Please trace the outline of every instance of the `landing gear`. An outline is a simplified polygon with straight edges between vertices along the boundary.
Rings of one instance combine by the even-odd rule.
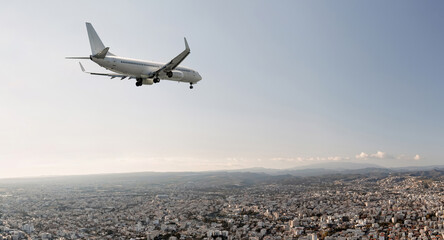
[[[190,83],[190,89],[193,89],[193,83]]]
[[[136,81],[135,85],[138,87],[142,86],[142,83],[143,79],[141,78],[137,78]]]
[[[160,79],[156,77],[156,78],[153,79],[154,84],[155,83],[159,83],[160,81]]]

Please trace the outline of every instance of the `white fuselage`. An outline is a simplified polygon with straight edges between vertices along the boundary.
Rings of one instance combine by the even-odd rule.
[[[120,57],[112,55],[109,55],[102,59],[91,56],[90,59],[99,65],[111,71],[121,74],[129,75],[134,76],[137,78],[144,78],[142,79],[150,78],[150,74],[154,72],[166,64],[160,63],[128,58]],[[180,66],[179,66],[172,70],[173,74],[170,78],[164,73],[159,74],[158,77],[161,79],[182,82],[186,82],[194,84],[201,80],[202,78],[198,72],[192,69]]]

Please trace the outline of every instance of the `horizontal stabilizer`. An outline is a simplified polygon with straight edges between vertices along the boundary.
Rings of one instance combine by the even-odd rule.
[[[126,78],[131,79],[136,78],[136,77],[128,75],[119,74],[109,73],[101,73],[87,72],[81,63],[79,62],[80,67],[82,71],[82,72],[87,73],[93,75],[97,75],[111,77],[111,79],[116,78],[121,78],[121,80],[125,79]]]
[[[65,57],[65,59],[90,59],[90,57],[83,57],[71,56],[67,56],[69,57]]]
[[[79,64],[81,68],[82,71],[85,72],[85,70],[82,64],[79,62]]]

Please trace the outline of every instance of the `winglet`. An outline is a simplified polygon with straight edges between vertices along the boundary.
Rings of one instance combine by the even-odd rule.
[[[80,66],[82,71],[85,72],[85,70],[82,64],[79,62]]]
[[[187,50],[190,50],[189,46],[185,37],[184,36],[185,45]]]

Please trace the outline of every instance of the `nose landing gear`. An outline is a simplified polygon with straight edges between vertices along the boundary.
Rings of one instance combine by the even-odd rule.
[[[193,89],[193,83],[190,83],[190,89]]]

